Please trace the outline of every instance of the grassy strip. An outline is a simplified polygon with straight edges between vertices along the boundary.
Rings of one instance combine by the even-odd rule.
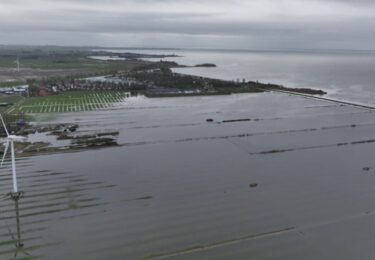
[[[69,54],[66,56],[38,56],[38,55],[27,57],[20,56],[21,70],[25,68],[40,69],[84,69],[90,71],[96,71],[111,70],[115,71],[120,70],[127,70],[132,69],[139,66],[139,62],[108,61],[103,61],[91,59],[85,56],[85,53],[78,53],[75,55]],[[16,69],[16,65],[14,63],[15,57],[8,57],[0,54],[0,68],[12,68]]]
[[[22,81],[9,81],[7,82],[0,82],[0,88],[11,87],[23,85],[26,83]]]

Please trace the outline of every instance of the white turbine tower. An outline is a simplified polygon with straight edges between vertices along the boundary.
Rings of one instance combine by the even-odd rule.
[[[17,66],[17,72],[20,72],[20,65],[19,56],[17,56],[17,58],[14,62]]]
[[[18,142],[23,141],[27,138],[21,136],[11,135],[10,135],[3,119],[2,115],[0,114],[1,121],[3,125],[5,131],[7,135],[7,140],[3,154],[3,157],[1,162],[1,166],[2,166],[8,150],[10,144],[11,150],[12,172],[13,180],[13,192],[12,197],[19,198],[19,195],[17,181],[16,168],[15,159],[15,155],[14,142]]]

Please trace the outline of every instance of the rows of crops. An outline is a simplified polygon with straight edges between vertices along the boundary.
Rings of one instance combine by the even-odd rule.
[[[108,108],[124,101],[128,94],[127,92],[113,91],[109,92],[103,91],[96,91],[94,92],[67,92],[59,95],[43,97],[38,97],[28,98],[19,104],[13,107],[9,112],[13,114],[26,113],[26,114],[35,113],[58,113],[67,112],[90,111]]]

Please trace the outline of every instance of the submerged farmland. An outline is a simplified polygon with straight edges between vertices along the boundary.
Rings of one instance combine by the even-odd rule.
[[[25,158],[19,157],[19,185],[25,196],[19,201],[19,221],[17,222],[14,202],[5,196],[0,202],[0,258],[8,259],[16,255],[28,259],[292,259],[355,259],[359,254],[366,259],[373,259],[373,233],[371,228],[374,224],[375,170],[373,155],[375,132],[375,115],[372,110],[275,93],[261,93],[220,96],[157,98],[132,97],[115,107],[96,111],[56,114],[48,118],[50,123],[59,124],[67,122],[80,125],[77,131],[108,130],[108,126],[119,132],[117,139],[119,146],[96,150],[33,156]],[[0,174],[0,187],[5,195],[12,185],[9,162]],[[24,247],[16,248],[18,229]]]
[[[43,97],[34,97],[25,99],[9,110],[9,113],[14,114],[24,113],[28,114],[35,113],[50,113],[67,112],[88,111],[102,109],[112,107],[115,105],[124,101],[126,97],[130,96],[130,92],[118,91],[73,91],[71,92],[65,92],[59,95]]]

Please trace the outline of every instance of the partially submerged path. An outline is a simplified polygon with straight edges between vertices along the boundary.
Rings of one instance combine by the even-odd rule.
[[[375,106],[371,106],[347,101],[338,100],[330,98],[320,97],[322,96],[316,96],[300,93],[287,91],[279,90],[271,90],[261,89],[264,90],[266,92],[275,92],[282,93],[290,95],[300,96],[308,98],[320,100],[324,101],[331,102],[343,105],[354,106],[352,107],[362,108],[370,110],[375,110]]]

